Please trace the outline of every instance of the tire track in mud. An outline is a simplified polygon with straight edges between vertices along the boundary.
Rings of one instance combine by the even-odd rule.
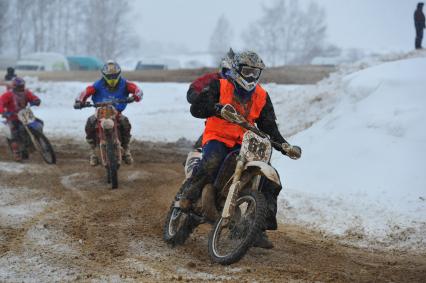
[[[25,219],[12,225],[0,223],[0,281],[141,281],[243,281],[275,282],[292,281],[299,282],[422,282],[426,276],[426,255],[415,255],[398,252],[371,251],[342,245],[317,233],[295,226],[281,226],[279,231],[268,233],[276,246],[272,251],[252,248],[240,262],[226,268],[209,262],[207,250],[208,225],[199,226],[185,245],[171,249],[162,240],[162,227],[170,202],[183,178],[182,161],[186,158],[187,144],[133,143],[135,164],[131,166],[121,166],[119,173],[119,189],[111,191],[105,181],[105,172],[100,167],[94,168],[89,167],[85,154],[88,148],[82,143],[70,140],[55,140],[54,144],[58,153],[58,164],[54,166],[43,165],[38,157],[31,157],[30,165],[17,172],[0,171],[0,199],[4,191],[3,186],[7,186],[9,192],[17,192],[5,206],[43,200],[45,204],[40,211],[27,215]],[[9,162],[4,145],[0,145],[0,161]],[[31,192],[24,191],[17,193],[23,188]]]

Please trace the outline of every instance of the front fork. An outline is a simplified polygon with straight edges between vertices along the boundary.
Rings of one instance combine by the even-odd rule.
[[[107,140],[109,139],[113,142],[116,147],[117,159],[117,163],[120,164],[122,159],[121,144],[119,139],[118,136],[117,121],[112,121],[114,122],[114,126],[112,128],[106,129],[102,127],[102,122],[98,124],[100,128],[99,135],[99,143],[101,158],[103,166],[108,166],[107,156],[106,151]]]
[[[23,126],[25,130],[30,138],[33,145],[36,150],[40,152],[43,152],[41,147],[40,146],[38,142],[37,143],[33,134],[29,128],[26,124],[22,123]]]
[[[245,162],[242,157],[239,156],[237,160],[236,168],[234,173],[233,180],[228,193],[222,212],[222,216],[225,220],[229,219],[232,214],[233,214],[235,207],[237,198],[241,189],[241,176],[244,168]]]

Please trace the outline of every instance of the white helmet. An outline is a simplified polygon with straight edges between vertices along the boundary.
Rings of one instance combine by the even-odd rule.
[[[266,67],[262,60],[255,52],[249,51],[245,51],[234,56],[231,72],[231,76],[234,81],[244,89],[247,91],[252,91],[256,86],[259,81],[262,71]]]

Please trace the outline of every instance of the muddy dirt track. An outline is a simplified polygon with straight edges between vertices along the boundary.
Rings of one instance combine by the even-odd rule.
[[[293,282],[426,282],[426,256],[366,250],[345,246],[300,227],[283,225],[277,231],[268,233],[276,246],[272,251],[252,248],[240,262],[227,267],[212,264],[208,258],[207,241],[208,225],[199,227],[184,246],[171,249],[162,240],[162,226],[169,204],[183,177],[182,163],[186,153],[185,147],[175,144],[133,143],[135,164],[121,168],[119,173],[120,189],[112,191],[108,188],[102,167],[90,168],[86,159],[87,147],[82,143],[72,141],[60,142],[56,139],[53,143],[58,153],[57,166],[40,165],[42,160],[35,156],[18,170],[0,170],[0,188],[6,196],[16,196],[8,200],[0,200],[0,263],[0,281],[14,282],[27,281],[45,282],[54,281],[158,282],[183,281]],[[13,205],[31,213],[15,218],[4,212],[7,207]],[[0,144],[0,162],[13,166],[4,144]]]

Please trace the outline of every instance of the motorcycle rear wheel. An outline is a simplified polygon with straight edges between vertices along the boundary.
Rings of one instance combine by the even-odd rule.
[[[210,258],[215,262],[224,265],[228,265],[239,261],[247,252],[263,229],[266,217],[267,207],[266,201],[262,193],[257,191],[253,191],[238,198],[236,204],[235,211],[228,221],[221,217],[216,222],[209,236],[208,245],[208,250]]]
[[[191,223],[190,214],[182,211],[180,208],[174,206],[174,201],[171,206],[167,215],[165,223],[163,229],[163,240],[172,246],[180,245],[184,244],[187,239],[190,235],[193,229]]]

